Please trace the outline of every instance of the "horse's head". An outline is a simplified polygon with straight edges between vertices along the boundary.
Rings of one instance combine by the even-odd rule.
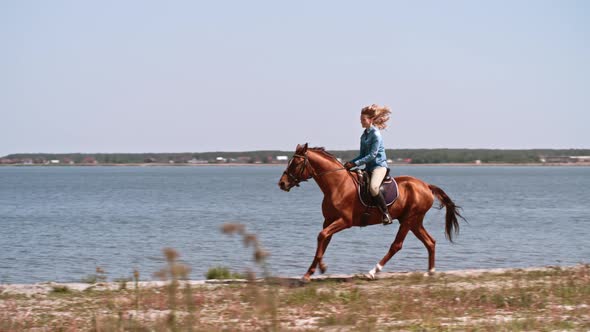
[[[308,158],[307,154],[308,146],[307,142],[304,146],[298,144],[295,152],[293,156],[289,161],[287,167],[283,173],[278,183],[279,187],[284,191],[288,191],[295,186],[299,186],[300,182],[306,181],[312,177]]]

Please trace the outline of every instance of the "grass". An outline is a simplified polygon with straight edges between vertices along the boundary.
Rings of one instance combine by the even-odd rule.
[[[62,285],[54,285],[56,286],[52,286],[51,294],[67,294],[71,292],[71,291],[69,288],[69,287]]]
[[[246,275],[240,273],[232,272],[231,272],[229,268],[221,266],[217,266],[217,267],[210,268],[206,273],[205,275],[206,279],[210,280],[211,279],[217,279],[221,280],[226,279],[247,279]]]
[[[107,279],[107,275],[105,271],[100,267],[96,267],[95,271],[97,271],[93,274],[88,275],[80,280],[82,281],[80,282],[91,284],[93,284],[101,282],[105,282]]]
[[[278,284],[250,283],[223,285],[191,285],[182,281],[182,275],[173,276],[172,271],[179,271],[177,259],[167,262],[169,282],[167,286],[78,292],[55,286],[52,292],[31,297],[3,294],[0,304],[0,330],[23,331],[37,327],[50,326],[56,328],[75,325],[81,330],[109,331],[114,330],[194,331],[319,329],[332,328],[353,331],[390,330],[427,331],[435,330],[511,331],[584,330],[590,329],[590,270],[587,265],[566,269],[556,274],[520,271],[506,274],[471,276],[439,275],[432,277],[418,278],[413,273],[370,282],[358,279],[346,282],[314,282],[301,286],[286,286]]]

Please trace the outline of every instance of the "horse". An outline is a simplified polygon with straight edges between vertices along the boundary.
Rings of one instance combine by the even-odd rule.
[[[338,159],[323,148],[311,148],[306,145],[298,145],[278,183],[280,189],[287,192],[302,182],[313,178],[320,188],[324,195],[322,203],[322,213],[324,218],[323,227],[317,238],[317,249],[313,260],[308,270],[302,278],[303,282],[309,282],[318,265],[322,274],[326,272],[327,266],[323,261],[323,257],[333,235],[352,226],[359,226],[382,224],[382,214],[375,208],[371,208],[369,220],[361,224],[361,216],[367,209],[361,202],[357,191],[358,181],[356,172],[346,170]],[[435,240],[426,230],[423,225],[424,216],[432,207],[436,197],[440,202],[439,209],[446,208],[445,236],[452,244],[454,235],[459,235],[459,225],[458,218],[465,219],[459,212],[460,209],[442,189],[412,176],[400,176],[394,178],[398,185],[398,198],[389,208],[391,218],[399,220],[399,227],[394,241],[385,255],[366,276],[371,279],[375,278],[389,260],[400,250],[408,232],[412,232],[424,245],[428,253],[428,275],[435,273]]]

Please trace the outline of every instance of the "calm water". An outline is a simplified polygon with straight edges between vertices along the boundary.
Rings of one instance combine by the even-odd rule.
[[[276,185],[283,166],[205,167],[0,167],[0,283],[27,283],[45,281],[77,281],[94,272],[97,265],[106,270],[110,279],[131,276],[133,269],[138,268],[142,279],[153,279],[152,274],[163,266],[161,248],[172,247],[180,252],[182,260],[192,267],[192,279],[203,279],[208,268],[221,264],[239,272],[249,268],[256,270],[251,251],[244,248],[239,238],[220,234],[219,226],[228,221],[244,223],[249,231],[257,233],[264,248],[272,253],[269,263],[274,275],[300,276],[307,270],[315,250],[316,238],[323,221],[320,208],[322,195],[315,182],[308,182],[288,193],[280,191]],[[590,255],[590,167],[431,167],[405,166],[393,168],[393,175],[413,175],[443,188],[456,203],[462,206],[469,224],[463,223],[456,245],[451,245],[444,238],[444,211],[432,209],[425,222],[426,228],[437,240],[437,270],[473,268],[522,267],[543,265],[588,263]],[[325,257],[330,273],[349,273],[366,272],[384,255],[393,239],[398,226],[377,226],[347,229],[334,237]],[[427,266],[427,253],[421,243],[410,233],[402,249],[386,266],[385,271],[425,271]]]

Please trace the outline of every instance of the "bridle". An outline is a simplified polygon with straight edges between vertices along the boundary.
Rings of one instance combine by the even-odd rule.
[[[283,174],[287,175],[290,181],[294,183],[294,186],[299,186],[299,182],[304,182],[308,180],[312,177],[316,179],[328,173],[344,170],[347,169],[343,167],[331,170],[328,170],[320,173],[316,173],[310,163],[306,152],[302,155],[298,154],[294,154],[289,162],[287,167]],[[300,168],[296,175],[295,175],[288,171],[290,168],[291,164],[295,158],[303,158],[304,160],[300,167]],[[308,170],[308,176],[304,178],[304,172]]]

